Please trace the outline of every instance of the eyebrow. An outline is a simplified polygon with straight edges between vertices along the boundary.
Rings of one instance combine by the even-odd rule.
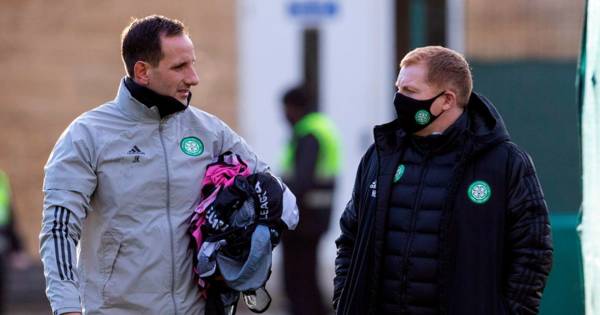
[[[171,69],[179,68],[180,67],[188,63],[187,61],[183,61],[185,62],[181,62],[176,64],[172,66],[171,65]]]
[[[192,58],[191,60],[184,60],[180,61],[169,68],[174,69],[175,69],[179,67],[183,66],[187,64],[192,64],[192,65],[196,63],[196,58]]]
[[[400,90],[412,92],[417,93],[415,92],[419,92],[419,88],[418,90],[416,87],[409,85],[404,85],[400,87]]]

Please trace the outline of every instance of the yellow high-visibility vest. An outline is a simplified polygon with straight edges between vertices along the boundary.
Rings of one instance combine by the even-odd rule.
[[[294,125],[294,138],[287,146],[284,153],[282,164],[284,174],[290,176],[292,171],[295,166],[295,162],[296,144],[294,139],[302,137],[311,134],[316,138],[319,144],[319,150],[316,168],[316,178],[324,180],[330,180],[338,174],[340,169],[341,154],[339,137],[333,123],[321,113],[314,112],[306,115]]]
[[[11,205],[10,199],[11,195],[9,179],[5,172],[0,169],[0,226],[4,226],[8,224],[10,219],[10,203]]]

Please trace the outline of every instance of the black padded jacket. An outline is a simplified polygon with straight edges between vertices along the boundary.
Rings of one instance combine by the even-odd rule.
[[[512,142],[498,112],[488,100],[473,92],[467,108],[468,127],[460,136],[462,140],[461,154],[454,168],[440,220],[439,237],[439,262],[437,307],[440,314],[462,315],[525,314],[538,314],[542,294],[552,263],[552,243],[548,211],[534,166],[529,156]],[[407,136],[395,121],[375,128],[375,142],[363,157],[359,166],[352,196],[340,219],[341,235],[336,241],[337,249],[333,301],[336,314],[376,314],[386,225],[393,179],[406,144]],[[473,202],[474,184],[484,182],[491,191],[483,202]]]

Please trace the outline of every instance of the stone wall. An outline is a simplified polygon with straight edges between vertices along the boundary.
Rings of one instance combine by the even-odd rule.
[[[151,14],[160,14],[179,19],[185,23],[195,44],[197,57],[197,69],[201,82],[194,90],[192,104],[220,116],[235,129],[236,76],[235,2],[231,0],[127,1],[108,0],[98,1],[65,1],[3,0],[0,4],[0,68],[3,74],[0,79],[0,167],[10,175],[15,196],[18,226],[29,251],[36,257],[41,218],[43,167],[56,140],[67,125],[80,114],[114,97],[120,78],[125,74],[120,58],[120,34],[132,16],[141,17]]]

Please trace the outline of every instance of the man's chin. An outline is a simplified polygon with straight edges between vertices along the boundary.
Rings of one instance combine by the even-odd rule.
[[[181,96],[175,96],[177,97],[172,97],[174,98],[184,105],[187,105],[188,103],[188,98],[186,95],[185,97]]]
[[[181,94],[183,93],[178,93],[177,96],[173,97],[185,105],[189,104],[188,103],[189,93]]]

